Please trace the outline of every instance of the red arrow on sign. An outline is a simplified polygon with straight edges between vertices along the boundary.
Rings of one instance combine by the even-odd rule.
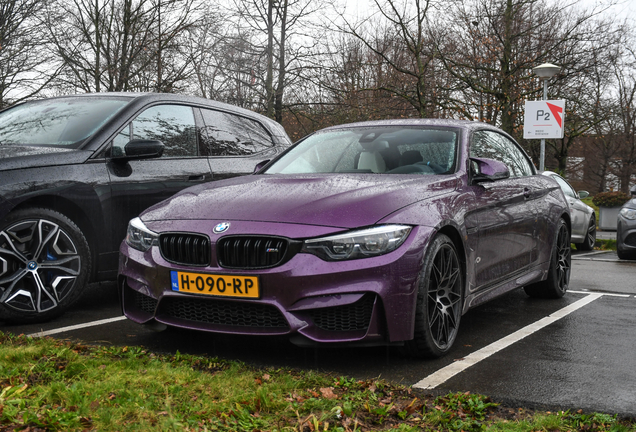
[[[561,115],[563,111],[563,108],[553,104],[549,103],[546,102],[547,105],[551,112],[555,118],[560,128],[561,126],[562,128],[562,117]]]

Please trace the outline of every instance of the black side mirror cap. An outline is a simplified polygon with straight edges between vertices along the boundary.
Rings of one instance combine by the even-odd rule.
[[[149,140],[135,139],[128,142],[124,147],[124,155],[113,157],[113,160],[124,162],[130,160],[134,160],[154,158],[158,158],[162,156],[165,148],[164,144],[160,141],[156,140]]]

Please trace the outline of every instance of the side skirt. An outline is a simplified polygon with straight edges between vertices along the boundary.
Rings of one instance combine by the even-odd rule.
[[[465,299],[462,313],[466,313],[470,309],[487,302],[510,291],[520,288],[526,285],[546,279],[549,262],[530,267],[523,271],[519,272],[504,280],[481,288],[478,291],[468,294]]]

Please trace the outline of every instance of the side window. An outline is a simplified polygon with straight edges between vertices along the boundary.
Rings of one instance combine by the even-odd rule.
[[[533,171],[530,162],[524,154],[513,141],[502,135],[491,131],[477,131],[472,135],[470,154],[471,157],[480,157],[493,159],[505,163],[509,168],[511,177],[516,177],[533,175]]]
[[[571,196],[569,197],[577,198],[576,194],[575,192],[567,182],[562,178],[558,176],[552,176],[553,179],[555,179],[563,191],[566,196]]]
[[[244,117],[219,111],[208,109],[201,109],[205,125],[200,134],[202,153],[209,156],[223,156],[248,155],[260,152],[272,146],[272,138],[262,125],[257,121]]]
[[[124,146],[132,139],[160,140],[165,146],[163,157],[192,157],[198,155],[196,129],[193,111],[191,107],[179,105],[158,105],[146,109],[122,130],[114,139],[112,152],[114,156],[124,155]]]

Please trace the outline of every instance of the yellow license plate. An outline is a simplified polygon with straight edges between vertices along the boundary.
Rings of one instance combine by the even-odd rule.
[[[255,276],[220,275],[175,271],[171,271],[171,287],[173,291],[218,296],[249,298],[260,298],[259,278]]]

